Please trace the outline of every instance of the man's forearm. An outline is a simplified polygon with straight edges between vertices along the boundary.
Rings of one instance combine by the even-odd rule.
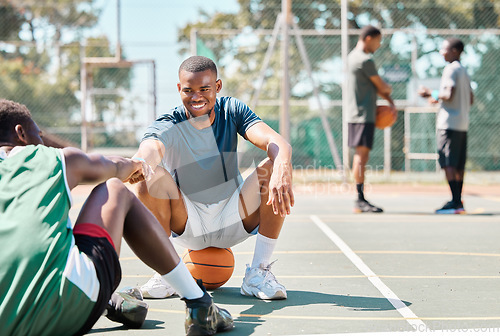
[[[290,144],[282,139],[277,141],[273,141],[268,145],[267,149],[267,153],[269,158],[273,163],[280,162],[287,163],[291,163],[292,151]]]

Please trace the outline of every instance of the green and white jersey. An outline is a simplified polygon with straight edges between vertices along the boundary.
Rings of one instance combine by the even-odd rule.
[[[8,155],[0,153],[0,325],[1,335],[71,335],[78,331],[87,319],[97,299],[99,286],[94,265],[85,254],[79,252],[74,242],[73,228],[68,216],[71,203],[71,196],[66,180],[64,156],[61,150],[38,145],[38,146],[15,147]]]

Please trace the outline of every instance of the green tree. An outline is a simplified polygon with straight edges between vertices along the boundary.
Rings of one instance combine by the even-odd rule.
[[[6,0],[0,0],[0,22],[2,23],[0,26],[0,40],[13,40],[18,39],[17,34],[21,28],[23,21],[22,15],[12,5],[10,1]]]
[[[96,24],[100,13],[95,0],[61,0],[45,1],[33,0],[13,1],[0,0],[0,18],[2,22],[0,30],[0,39],[5,41],[4,46],[0,51],[0,92],[2,97],[22,102],[32,110],[35,118],[43,128],[79,126],[80,102],[77,96],[80,89],[80,73],[81,55],[96,57],[107,57],[115,55],[106,36],[84,39],[84,32]],[[130,69],[96,69],[93,73],[95,87],[106,88],[129,88],[131,74]],[[116,95],[110,95],[96,100],[97,119],[102,121],[102,114],[112,106],[120,105],[122,99]],[[75,132],[72,140],[76,142],[80,136]],[[85,46],[83,51],[81,44]]]

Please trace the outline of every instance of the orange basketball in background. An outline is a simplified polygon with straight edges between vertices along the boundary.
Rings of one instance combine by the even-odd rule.
[[[383,129],[387,127],[391,127],[396,121],[397,119],[397,115],[393,115],[390,106],[382,105],[384,106],[377,106],[376,111],[376,117],[375,124],[376,128],[381,129]]]
[[[210,290],[216,289],[221,286],[229,280],[234,270],[234,256],[230,248],[223,248],[210,247],[200,250],[186,250],[181,257],[191,274],[196,280],[201,279],[205,287]]]

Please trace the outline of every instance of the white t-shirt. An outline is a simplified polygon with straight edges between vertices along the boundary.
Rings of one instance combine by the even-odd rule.
[[[459,61],[454,61],[445,67],[441,78],[440,89],[441,92],[450,88],[450,87],[454,87],[454,92],[451,100],[442,102],[436,119],[437,129],[441,129],[461,131],[467,131],[469,124],[469,114],[471,103],[471,90],[470,79],[465,68],[464,68]]]

